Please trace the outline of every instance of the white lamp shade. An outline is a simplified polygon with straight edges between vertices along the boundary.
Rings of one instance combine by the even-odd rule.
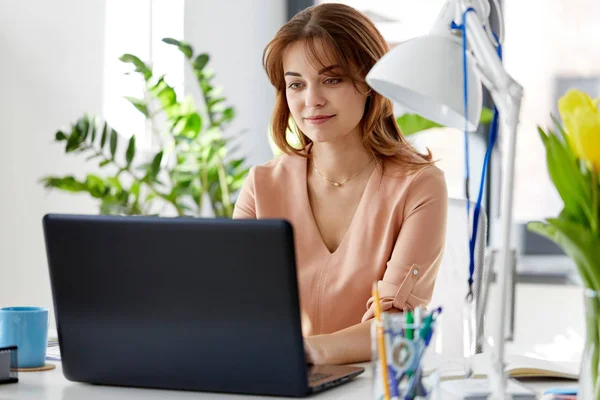
[[[371,88],[385,97],[413,111],[419,115],[445,126],[465,130],[463,71],[463,52],[461,43],[445,36],[428,35],[406,41],[396,46],[379,60],[368,73],[366,80]],[[479,123],[482,106],[482,86],[472,57],[468,52],[467,57],[468,131],[475,131]]]

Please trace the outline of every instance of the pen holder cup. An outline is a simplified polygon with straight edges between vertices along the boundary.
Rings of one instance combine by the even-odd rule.
[[[372,360],[372,383],[373,399],[378,400],[386,400],[386,390],[384,386],[383,364],[386,363],[389,399],[415,400],[420,399],[436,400],[441,398],[439,391],[441,357],[440,352],[436,350],[436,339],[440,334],[438,330],[440,316],[431,317],[436,313],[423,310],[408,316],[404,313],[382,313],[381,321],[373,320],[371,326]],[[385,361],[382,362],[381,343],[385,354]],[[378,337],[382,332],[383,340]]]

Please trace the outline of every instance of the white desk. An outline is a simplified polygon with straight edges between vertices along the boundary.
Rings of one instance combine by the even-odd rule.
[[[98,400],[103,399],[118,400],[142,399],[146,400],[163,399],[255,399],[259,397],[199,392],[127,388],[74,383],[64,379],[60,362],[53,362],[58,366],[54,371],[19,373],[19,382],[15,384],[0,385],[0,400],[27,400],[31,399],[42,400]],[[371,374],[368,364],[360,364],[366,367],[366,372],[348,383],[313,396],[310,398],[324,399],[365,400],[371,398]],[[573,387],[577,382],[565,380],[529,380],[522,383],[542,394],[544,390],[554,387]]]
[[[581,289],[573,286],[518,284],[516,296],[517,307],[515,341],[507,344],[507,351],[515,354],[538,355],[544,358],[553,356],[567,360],[578,360],[583,342],[583,306]],[[63,376],[60,362],[50,361],[57,365],[57,369],[47,372],[19,373],[19,383],[14,384],[0,385],[0,400],[22,400],[26,399],[47,400],[95,400],[100,399],[119,400],[142,399],[146,400],[161,399],[255,399],[259,397],[193,392],[125,388],[89,385],[69,382]],[[316,395],[311,398],[322,399],[366,400],[371,398],[371,377],[369,364],[363,364],[367,371],[351,382]],[[551,387],[572,387],[577,384],[573,380],[526,380],[521,382],[540,393]],[[562,310],[560,324],[556,318],[557,310]]]

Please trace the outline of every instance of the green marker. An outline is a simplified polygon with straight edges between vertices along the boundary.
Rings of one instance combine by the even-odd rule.
[[[406,318],[406,339],[411,340],[415,339],[414,338],[414,332],[413,327],[414,323],[414,319],[412,311],[409,310],[405,312]]]

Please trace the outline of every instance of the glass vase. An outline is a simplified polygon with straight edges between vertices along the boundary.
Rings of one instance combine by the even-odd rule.
[[[600,293],[589,289],[584,289],[584,296],[585,321],[586,333],[586,339],[581,362],[578,392],[578,398],[600,400],[600,379],[599,375],[600,369]]]

